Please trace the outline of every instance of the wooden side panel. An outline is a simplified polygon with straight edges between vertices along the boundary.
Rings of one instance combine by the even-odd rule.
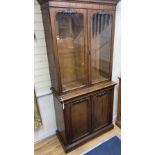
[[[82,138],[83,137],[89,134],[91,126],[89,125],[91,125],[90,116],[91,105],[90,104],[90,100],[89,98],[86,98],[82,99],[78,99],[74,102],[71,104],[70,109],[70,121],[71,129],[70,127],[71,131],[71,140],[72,142]]]
[[[55,90],[58,90],[58,79],[57,81],[58,76],[57,76],[55,57],[53,51],[53,43],[52,34],[51,23],[49,11],[48,9],[44,10],[46,9],[42,10],[42,14],[44,27],[45,36],[47,49],[48,60],[50,73],[51,83],[52,81],[52,88],[53,86]]]
[[[104,91],[99,92],[94,96],[93,97],[93,119],[92,117],[93,121],[93,129],[94,131],[100,129],[104,127],[112,122],[112,116],[113,100],[111,98],[113,95],[113,91],[109,90]]]
[[[57,131],[58,131],[60,136],[61,136],[61,139],[65,145],[67,142],[66,134],[65,125],[64,118],[64,114],[63,110],[62,105],[57,99],[54,94],[53,98],[54,96],[54,104],[56,117]]]
[[[118,100],[117,113],[117,118],[116,123],[121,129],[121,78],[119,78],[119,83],[118,96]]]

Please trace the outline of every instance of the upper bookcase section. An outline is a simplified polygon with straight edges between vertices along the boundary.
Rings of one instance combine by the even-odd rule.
[[[70,2],[85,3],[95,3],[108,4],[115,5],[121,0],[36,0],[40,3],[38,4],[42,4],[41,5],[51,1],[60,2]]]

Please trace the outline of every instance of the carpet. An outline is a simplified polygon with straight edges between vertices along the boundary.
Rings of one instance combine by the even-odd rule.
[[[80,155],[121,155],[121,140],[116,136],[114,136],[109,139],[99,144],[83,153]]]

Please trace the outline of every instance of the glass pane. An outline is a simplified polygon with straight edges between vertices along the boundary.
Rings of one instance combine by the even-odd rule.
[[[75,12],[74,13],[74,10],[70,11],[58,12],[56,16],[57,39],[58,52],[59,58],[61,77],[63,91],[72,89],[80,87],[86,84],[85,67],[85,62],[84,55],[85,57],[84,50],[84,29],[83,18],[83,14]]]
[[[94,83],[107,80],[109,77],[110,79],[110,59],[111,41],[111,33],[112,23],[112,19],[111,15],[102,12],[100,13],[93,14],[92,19],[93,17],[92,22],[91,45],[91,65],[92,79],[92,83]]]

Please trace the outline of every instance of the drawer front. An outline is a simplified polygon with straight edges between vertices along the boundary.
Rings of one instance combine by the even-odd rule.
[[[93,131],[99,130],[100,129],[104,127],[112,122],[112,118],[113,104],[113,88],[112,90],[108,90],[102,91],[97,92],[92,98],[93,98],[92,109],[92,123]]]

